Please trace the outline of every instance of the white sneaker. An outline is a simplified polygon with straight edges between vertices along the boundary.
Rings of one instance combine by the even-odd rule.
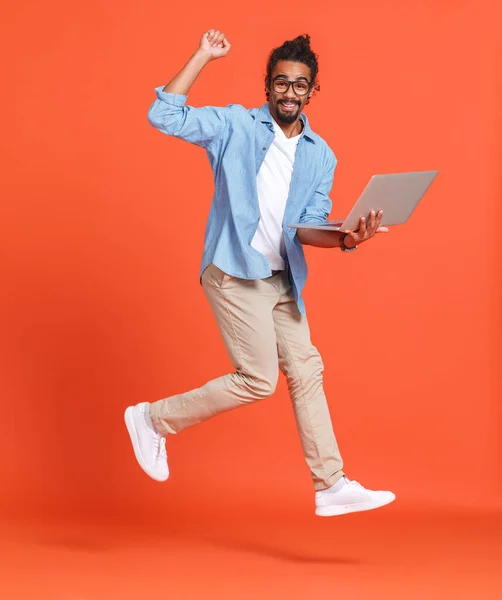
[[[315,501],[316,507],[315,514],[318,516],[334,516],[346,514],[354,512],[365,511],[381,507],[390,503],[395,500],[395,495],[389,491],[374,491],[366,489],[356,481],[352,481],[344,476],[345,484],[341,488],[336,491],[332,491],[324,490],[316,492]]]
[[[157,481],[166,481],[169,476],[169,471],[165,446],[165,438],[150,428],[147,424],[145,417],[145,413],[148,403],[144,402],[137,405],[128,407],[125,412],[124,418],[132,443],[135,455],[138,462],[142,469],[152,478]]]

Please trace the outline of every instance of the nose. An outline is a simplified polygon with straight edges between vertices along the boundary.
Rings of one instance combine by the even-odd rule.
[[[284,95],[285,97],[291,99],[295,99],[296,97],[296,95],[293,89],[293,88],[292,84]]]

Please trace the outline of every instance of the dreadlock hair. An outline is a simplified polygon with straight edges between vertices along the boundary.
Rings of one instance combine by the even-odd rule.
[[[307,33],[296,37],[292,40],[285,41],[280,47],[273,49],[269,56],[265,81],[265,89],[267,101],[270,95],[268,90],[271,86],[271,75],[274,68],[278,61],[282,60],[298,62],[302,63],[309,67],[311,72],[311,79],[314,85],[314,90],[319,92],[320,86],[317,82],[318,68],[318,55],[311,50],[310,43],[310,37]]]

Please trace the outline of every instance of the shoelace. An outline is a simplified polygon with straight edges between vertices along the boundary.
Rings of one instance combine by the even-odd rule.
[[[166,441],[164,437],[158,436],[155,443],[156,457],[157,460],[163,459],[167,459],[167,456],[165,444]]]
[[[360,489],[365,490],[364,486],[363,486],[358,482],[354,480],[350,480],[347,476],[343,476],[344,480],[345,480],[347,485],[357,489]],[[323,490],[319,492],[316,492],[316,498],[320,498],[326,490]]]

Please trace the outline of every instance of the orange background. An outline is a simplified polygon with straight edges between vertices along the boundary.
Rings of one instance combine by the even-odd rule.
[[[198,386],[231,368],[197,277],[212,189],[211,173],[204,151],[160,134],[145,119],[157,86],[165,84],[183,66],[208,26],[224,30],[233,46],[228,58],[210,64],[188,99],[192,105],[241,103],[250,108],[264,103],[263,79],[268,51],[286,39],[307,31],[320,58],[321,91],[306,110],[314,129],[326,139],[339,159],[332,194],[335,218],[343,215],[373,173],[439,168],[440,174],[408,224],[346,256],[337,251],[307,249],[310,272],[306,298],[313,339],[326,361],[325,385],[348,474],[366,485],[394,489],[401,504],[491,508],[502,506],[500,376],[500,124],[502,56],[501,2],[398,1],[238,3],[94,2],[11,3],[2,17],[3,68],[1,159],[3,173],[0,221],[1,280],[0,401],[2,410],[0,512],[5,515],[80,515],[169,522],[175,516],[232,511],[305,513],[312,510],[312,491],[283,380],[273,399],[223,416],[167,440],[172,479],[163,486],[150,481],[136,465],[123,423],[123,410],[130,404],[162,398]]]

